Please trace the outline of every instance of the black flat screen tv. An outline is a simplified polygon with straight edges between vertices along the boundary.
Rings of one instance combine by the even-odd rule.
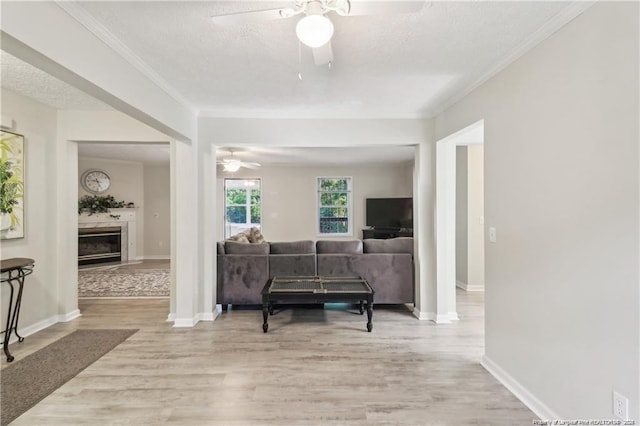
[[[366,201],[366,225],[378,229],[390,229],[413,228],[413,198],[368,198]]]

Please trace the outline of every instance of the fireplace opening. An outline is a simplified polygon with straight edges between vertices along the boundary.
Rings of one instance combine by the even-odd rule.
[[[118,226],[116,227],[103,227],[79,228],[78,233],[78,265],[84,265],[109,262],[117,262],[122,261],[122,228]]]

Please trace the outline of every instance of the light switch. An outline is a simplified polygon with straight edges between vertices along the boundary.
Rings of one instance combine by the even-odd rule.
[[[494,227],[489,227],[489,241],[493,243],[496,243],[497,241],[497,235],[496,228]]]

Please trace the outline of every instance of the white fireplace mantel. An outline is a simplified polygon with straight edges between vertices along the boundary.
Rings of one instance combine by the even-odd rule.
[[[85,228],[115,226],[121,226],[122,230],[122,240],[124,245],[126,240],[126,245],[121,252],[126,253],[126,260],[136,260],[136,208],[112,208],[109,213],[98,213],[90,215],[86,213],[80,214],[78,218],[78,228]]]

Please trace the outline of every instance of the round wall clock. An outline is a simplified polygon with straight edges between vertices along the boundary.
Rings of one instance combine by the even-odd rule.
[[[81,179],[81,184],[84,189],[89,192],[96,194],[105,193],[110,187],[111,183],[111,179],[109,175],[106,171],[98,169],[89,169],[82,174]]]

